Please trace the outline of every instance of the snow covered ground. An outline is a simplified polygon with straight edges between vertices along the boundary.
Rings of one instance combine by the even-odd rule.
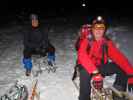
[[[61,24],[51,25],[50,29],[49,30],[49,37],[51,41],[56,48],[56,64],[58,67],[56,73],[50,73],[44,72],[37,78],[39,79],[38,84],[38,88],[40,92],[40,100],[78,100],[78,92],[73,84],[71,80],[73,72],[73,68],[75,64],[76,56],[76,54],[74,50],[74,44],[77,37],[77,32],[80,28],[72,23],[69,24]],[[18,25],[19,26],[13,25],[15,26],[5,28],[0,30],[0,81],[0,95],[4,94],[15,81],[18,80],[24,84],[31,88],[32,81],[32,78],[26,78],[24,70],[22,64],[22,53],[23,49],[22,40],[22,26]],[[133,48],[133,44],[132,46],[133,40],[132,41],[133,36],[131,26],[120,25],[122,26],[111,26],[108,32],[111,33],[112,39],[114,39],[119,45],[121,49],[129,59],[132,64],[133,62],[133,52],[132,54]],[[110,81],[111,80],[112,82],[112,78],[108,80]],[[43,29],[45,30],[46,25]]]

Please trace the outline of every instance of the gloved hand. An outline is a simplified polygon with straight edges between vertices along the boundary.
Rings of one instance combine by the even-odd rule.
[[[80,37],[83,38],[88,38],[89,33],[90,35],[91,29],[91,25],[86,24],[88,25],[83,25],[80,32]]]
[[[103,88],[103,78],[101,74],[97,73],[92,75],[92,79],[93,83],[92,83],[95,89],[100,90]]]

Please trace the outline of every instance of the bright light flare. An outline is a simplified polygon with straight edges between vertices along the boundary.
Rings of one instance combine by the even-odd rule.
[[[84,3],[81,5],[84,7],[87,5]]]
[[[97,18],[98,21],[101,21],[102,19],[101,15],[100,17],[99,15]]]

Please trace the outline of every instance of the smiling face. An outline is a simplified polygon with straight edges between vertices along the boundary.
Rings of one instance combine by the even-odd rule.
[[[105,28],[104,24],[95,24],[92,29],[93,37],[94,35],[95,40],[99,40],[103,37],[105,32]]]
[[[35,19],[32,19],[32,27],[38,27],[39,25],[39,21]]]

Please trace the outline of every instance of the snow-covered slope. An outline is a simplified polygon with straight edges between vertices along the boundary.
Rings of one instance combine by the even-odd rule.
[[[44,72],[37,78],[39,79],[38,84],[39,89],[40,93],[40,99],[43,100],[77,100],[78,98],[78,92],[74,86],[71,80],[71,79],[73,72],[73,68],[75,64],[76,58],[76,54],[74,50],[74,44],[77,37],[78,26],[73,26],[75,25],[71,23],[69,24],[61,24],[51,25],[49,31],[49,37],[56,49],[56,64],[58,68],[57,69],[56,73],[50,73]],[[21,60],[22,60],[23,45],[22,44],[22,35],[21,26],[16,26],[16,25],[10,28],[8,27],[2,30],[0,30],[0,59],[0,95],[1,95],[6,92],[7,89],[17,80],[21,81],[24,84],[31,88],[32,80],[31,78],[27,78],[24,71]],[[132,64],[133,62],[133,55],[132,50],[133,52],[133,45],[132,47],[133,39],[132,41],[133,36],[132,32],[128,26],[122,26],[114,27],[110,27],[109,31],[112,35],[112,37],[115,41],[119,43],[120,47],[125,54],[129,59]],[[43,29],[45,30],[46,25]]]

